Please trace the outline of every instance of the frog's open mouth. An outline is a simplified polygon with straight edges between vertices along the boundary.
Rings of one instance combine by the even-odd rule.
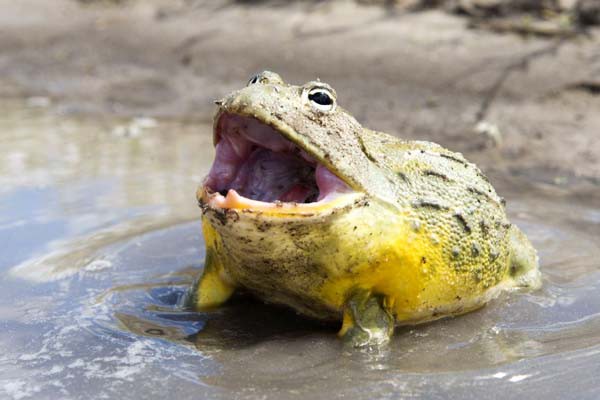
[[[204,188],[222,208],[231,208],[233,203],[239,203],[241,198],[249,206],[267,203],[293,203],[297,205],[334,200],[339,194],[352,192],[348,185],[307,153],[272,127],[263,123],[256,118],[223,112],[215,125],[216,153],[214,162],[204,184]]]

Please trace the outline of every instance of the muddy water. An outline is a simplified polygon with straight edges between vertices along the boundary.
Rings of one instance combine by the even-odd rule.
[[[541,254],[545,287],[536,292],[504,295],[479,312],[414,328],[399,328],[390,346],[375,353],[347,349],[335,339],[336,327],[317,324],[284,309],[269,307],[241,296],[214,313],[192,313],[181,306],[189,286],[202,269],[203,245],[193,191],[212,160],[209,123],[168,121],[75,119],[37,108],[45,102],[35,98],[28,103],[2,104],[0,115],[0,244],[0,397],[17,399],[100,398],[306,399],[465,398],[542,398],[597,399],[597,377],[600,372],[600,212],[591,200],[574,199],[564,187],[519,180],[506,175],[495,178],[498,189],[508,200],[510,217],[529,235]]]

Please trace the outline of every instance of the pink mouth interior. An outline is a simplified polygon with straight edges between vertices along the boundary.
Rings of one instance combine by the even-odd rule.
[[[217,141],[215,159],[205,183],[208,188],[225,196],[231,188],[240,195],[249,199],[267,202],[279,201],[284,202],[307,203],[318,201],[329,197],[333,194],[350,191],[348,185],[292,142],[283,137],[278,131],[254,118],[230,114],[223,114],[218,121],[216,129]]]

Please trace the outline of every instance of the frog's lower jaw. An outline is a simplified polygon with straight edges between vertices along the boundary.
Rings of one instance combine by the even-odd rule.
[[[191,306],[200,311],[207,311],[215,308],[227,301],[238,286],[248,289],[269,302],[290,305],[305,314],[320,319],[337,319],[341,314],[341,310],[334,306],[324,305],[318,293],[320,276],[325,272],[327,263],[319,259],[319,254],[324,253],[324,258],[329,259],[328,254],[336,250],[327,245],[338,237],[337,233],[332,234],[325,229],[312,229],[312,227],[332,227],[333,221],[339,221],[349,212],[367,207],[369,203],[365,195],[357,192],[337,193],[317,202],[304,204],[259,202],[241,196],[231,189],[226,197],[218,193],[212,193],[206,188],[199,188],[198,197],[203,213],[203,231],[206,247],[204,271],[194,286],[190,298]],[[282,296],[287,291],[279,292],[282,286],[296,294],[290,297]],[[359,223],[354,224],[351,219],[345,223],[360,227]],[[346,226],[345,231],[353,228]]]

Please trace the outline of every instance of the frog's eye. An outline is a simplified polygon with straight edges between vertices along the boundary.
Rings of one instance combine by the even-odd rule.
[[[247,86],[249,86],[260,82],[261,78],[261,74],[256,74],[258,75],[255,75],[248,81]]]
[[[251,77],[246,86],[250,86],[258,83],[263,84],[268,84],[283,85],[284,83],[281,77],[276,73],[269,71],[264,71]]]
[[[333,94],[329,90],[325,88],[320,87],[312,89],[308,93],[308,99],[312,107],[320,111],[326,112],[334,110],[335,105],[335,98]]]

